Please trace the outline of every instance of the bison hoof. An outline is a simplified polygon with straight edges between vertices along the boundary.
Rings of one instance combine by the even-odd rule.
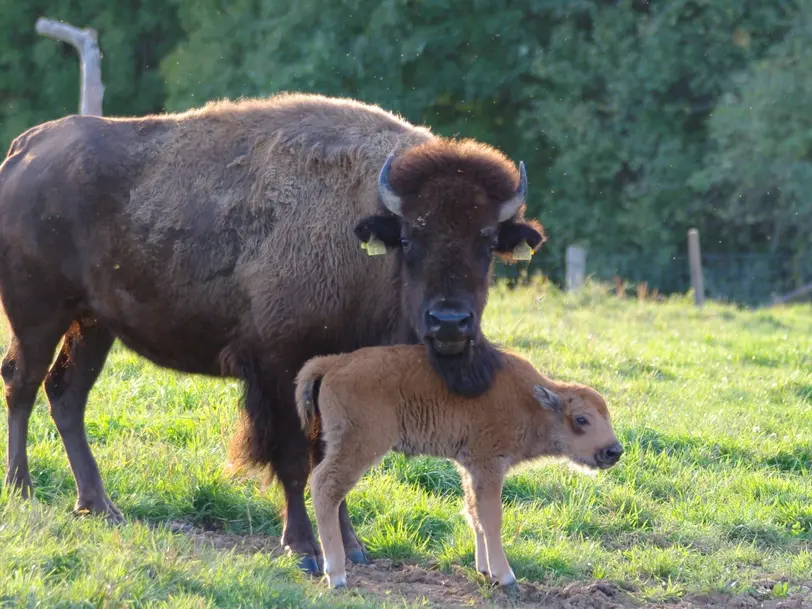
[[[352,550],[347,552],[347,557],[352,563],[361,565],[365,565],[371,563],[368,557],[364,551],[360,549]]]
[[[5,480],[5,484],[9,491],[26,500],[33,498],[33,487],[29,475],[25,473],[26,474],[8,475]]]
[[[319,564],[317,560],[314,556],[306,555],[301,557],[298,564],[300,569],[313,576],[317,576],[321,575],[321,570]]]
[[[502,585],[501,587],[505,594],[512,597],[518,596],[520,592],[520,587],[517,581],[515,581]]]
[[[109,524],[116,525],[123,524],[125,520],[122,514],[115,504],[106,495],[102,495],[91,500],[79,499],[73,511],[76,516],[84,516],[91,515],[104,517]]]

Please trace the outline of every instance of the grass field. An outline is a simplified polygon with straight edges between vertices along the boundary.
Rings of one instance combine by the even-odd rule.
[[[502,287],[493,290],[485,321],[486,333],[504,346],[521,351],[550,376],[591,384],[605,395],[626,453],[617,467],[590,477],[561,464],[534,464],[513,473],[506,482],[504,536],[508,556],[519,579],[541,587],[600,579],[615,583],[641,603],[699,594],[725,593],[785,597],[812,581],[812,308],[805,306],[753,312],[710,303],[700,312],[685,298],[643,303],[606,296],[595,285],[574,298],[539,285],[510,292]],[[91,397],[87,419],[92,445],[110,494],[129,522],[115,529],[97,520],[70,516],[76,493],[63,449],[41,394],[32,421],[29,448],[36,500],[32,505],[0,495],[0,606],[321,607],[405,605],[397,590],[353,588],[336,596],[298,572],[289,557],[268,555],[280,534],[281,493],[274,488],[262,489],[255,479],[234,479],[225,474],[226,448],[237,418],[240,389],[237,383],[178,375],[155,367],[117,345]],[[472,582],[471,604],[494,595],[473,569],[473,540],[461,514],[461,495],[455,469],[445,461],[389,455],[348,497],[352,518],[375,559],[388,559]],[[182,521],[209,535],[173,532],[166,524]],[[244,538],[261,551],[233,549]],[[0,434],[5,454],[5,423]]]

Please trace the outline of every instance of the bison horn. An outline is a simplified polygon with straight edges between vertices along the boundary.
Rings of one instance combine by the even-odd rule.
[[[520,183],[515,195],[510,199],[501,204],[498,219],[499,223],[503,222],[513,217],[520,207],[524,204],[527,192],[527,177],[525,167],[523,161],[519,163]]]
[[[392,161],[394,157],[394,151],[388,157],[379,174],[378,181],[378,191],[380,199],[383,204],[389,211],[398,216],[402,216],[401,207],[401,198],[390,188],[388,179]]]

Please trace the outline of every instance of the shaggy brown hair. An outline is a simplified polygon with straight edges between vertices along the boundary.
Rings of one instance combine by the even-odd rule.
[[[592,388],[573,383],[559,383],[539,374],[528,361],[515,354],[503,354],[503,365],[494,377],[490,391],[476,399],[466,399],[450,393],[426,361],[424,350],[415,346],[372,347],[342,355],[312,358],[297,376],[297,408],[303,428],[312,434],[319,429],[325,453],[312,475],[311,490],[325,562],[325,570],[332,586],[346,586],[344,556],[337,517],[338,505],[366,471],[393,449],[411,455],[423,454],[455,460],[462,478],[468,517],[475,534],[477,569],[488,573],[505,586],[516,582],[501,545],[501,490],[505,474],[513,465],[542,456],[564,457],[590,468],[612,467],[623,452],[614,433],[604,398]]]
[[[123,517],[107,495],[85,434],[84,413],[88,396],[116,339],[160,366],[184,372],[241,379],[245,388],[243,427],[233,442],[235,456],[272,471],[284,486],[286,501],[283,543],[306,559],[303,565],[316,572],[318,549],[303,497],[312,449],[300,428],[294,401],[294,376],[303,363],[315,355],[345,352],[369,345],[423,342],[427,354],[437,349],[425,333],[426,308],[451,297],[457,310],[471,313],[463,351],[432,360],[453,392],[470,395],[487,389],[499,360],[479,330],[494,252],[509,251],[524,240],[536,248],[542,236],[516,216],[499,223],[499,197],[516,188],[516,171],[490,147],[447,141],[380,108],[356,101],[315,95],[285,94],[263,99],[215,102],[189,112],[133,118],[70,116],[33,127],[14,140],[0,169],[0,295],[14,335],[2,366],[9,412],[8,486],[31,493],[26,444],[28,423],[38,389],[43,383],[76,480],[78,508],[119,520]],[[405,254],[403,240],[416,225],[383,207],[378,177],[393,152],[404,169],[393,174],[418,193],[412,196],[426,210],[418,247]],[[371,258],[360,247],[373,236],[384,241],[391,254]],[[342,525],[348,548],[364,558],[342,503]],[[465,172],[451,174],[437,164],[445,160]]]

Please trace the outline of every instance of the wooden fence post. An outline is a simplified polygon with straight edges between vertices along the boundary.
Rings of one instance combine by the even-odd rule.
[[[576,291],[584,286],[586,271],[586,250],[577,246],[568,246],[566,253],[566,281],[567,291]]]
[[[102,116],[102,104],[104,89],[101,78],[101,55],[97,42],[97,32],[91,28],[82,29],[51,19],[39,18],[35,26],[37,33],[50,38],[71,44],[79,53],[81,76],[80,105],[80,114]]]
[[[693,228],[688,230],[688,251],[691,280],[695,298],[695,304],[699,307],[703,306],[705,299],[703,278],[701,260],[701,255],[699,233],[697,229]]]

